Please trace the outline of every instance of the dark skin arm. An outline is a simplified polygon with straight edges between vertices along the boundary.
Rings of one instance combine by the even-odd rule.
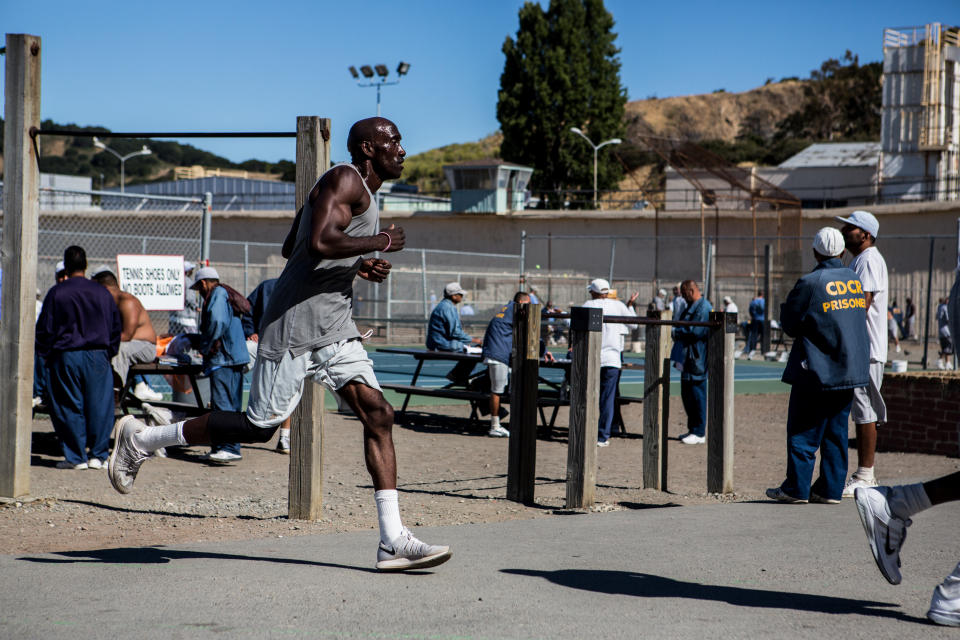
[[[370,206],[370,197],[363,185],[362,180],[356,172],[348,167],[339,167],[327,173],[310,194],[308,204],[312,211],[312,220],[309,247],[312,252],[326,259],[348,258],[386,249],[389,243],[389,252],[401,251],[406,243],[403,229],[392,225],[377,235],[361,237],[349,236],[344,232],[354,215],[360,214]],[[292,253],[302,216],[302,209],[297,215],[281,250],[284,257],[289,258]],[[373,265],[368,263],[366,273],[372,273]]]

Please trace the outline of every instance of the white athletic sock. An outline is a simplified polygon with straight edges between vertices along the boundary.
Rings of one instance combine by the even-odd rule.
[[[891,513],[902,520],[908,519],[919,512],[932,507],[929,497],[926,493],[922,483],[892,487],[888,497],[888,502]]]
[[[185,420],[177,423],[144,428],[135,434],[133,438],[134,444],[140,449],[145,452],[150,453],[160,448],[168,446],[185,446],[188,444],[183,436],[183,427]]]
[[[500,419],[498,415],[495,415],[491,416],[490,424],[491,428],[495,428],[500,427]]]
[[[279,433],[280,438],[285,438],[289,439],[290,435],[290,430],[289,428],[285,429],[280,428]]]
[[[874,467],[862,467],[858,466],[856,471],[854,475],[859,479],[864,480],[874,480]]]
[[[385,544],[391,544],[395,539],[401,535],[403,527],[399,513],[398,492],[395,490],[381,490],[375,492],[375,499],[377,508],[381,541]]]

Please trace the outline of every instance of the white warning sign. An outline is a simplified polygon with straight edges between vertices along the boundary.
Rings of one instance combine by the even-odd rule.
[[[182,255],[153,255],[117,254],[118,279],[120,288],[138,298],[147,311],[172,310],[183,310],[185,290],[183,265],[184,259]]]

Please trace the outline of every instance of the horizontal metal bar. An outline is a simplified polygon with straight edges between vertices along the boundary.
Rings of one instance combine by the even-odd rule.
[[[92,190],[79,190],[66,188],[50,187],[40,187],[39,190],[43,192],[64,193],[68,193],[80,195],[94,195],[135,199],[140,200],[154,200],[184,202],[198,204],[204,204],[202,199],[179,196],[164,196],[147,194],[132,192],[123,192]]]
[[[694,326],[717,327],[722,326],[722,322],[696,321],[665,320],[633,316],[605,316],[603,318],[603,323],[614,324],[660,325],[667,326]],[[570,319],[571,313],[543,313],[540,318],[551,319]]]
[[[82,137],[115,138],[279,138],[283,137],[296,138],[296,132],[101,132],[77,131],[58,129],[45,129],[31,128],[30,135],[34,137],[41,135],[52,135]]]

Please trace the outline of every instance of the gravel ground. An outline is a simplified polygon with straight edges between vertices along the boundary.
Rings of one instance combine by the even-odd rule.
[[[114,492],[103,470],[57,470],[54,465],[61,458],[49,419],[36,419],[34,425],[30,497],[0,503],[0,554],[30,553],[290,536],[377,528],[371,483],[363,465],[361,427],[353,417],[329,413],[325,429],[324,516],[319,522],[287,520],[288,457],[273,452],[275,442],[243,448],[243,461],[227,467],[210,467],[198,459],[206,448],[196,447],[174,451],[169,458],[148,461],[141,470],[133,494],[123,495]],[[566,465],[565,428],[554,439],[537,441],[537,504],[527,507],[505,500],[508,440],[489,438],[466,422],[466,406],[429,407],[448,419],[425,418],[414,425],[395,428],[401,509],[406,525],[413,527],[550,517],[564,513]],[[684,505],[765,499],[763,489],[781,483],[785,467],[786,395],[741,395],[736,400],[735,494],[719,496],[706,493],[706,448],[670,441],[668,492],[641,489],[642,408],[635,404],[623,413],[630,433],[598,452],[597,501],[593,511],[609,511],[669,503]],[[880,453],[876,469],[881,482],[913,481],[937,476],[960,469],[959,459],[915,454]],[[685,431],[679,398],[671,398],[670,435],[675,436]],[[562,410],[557,425],[566,427],[566,410]],[[855,464],[855,451],[851,449],[851,465]]]

